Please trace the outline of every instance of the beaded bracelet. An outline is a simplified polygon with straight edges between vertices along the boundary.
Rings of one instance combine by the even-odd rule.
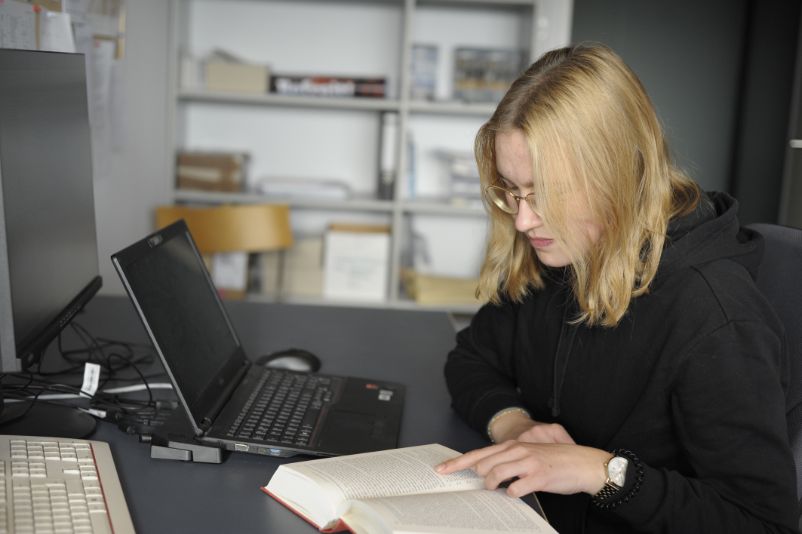
[[[494,422],[501,417],[510,413],[521,413],[527,417],[531,418],[530,413],[525,409],[521,407],[509,407],[499,411],[495,414],[491,418],[487,425],[486,432],[489,438],[492,443],[497,443],[491,433],[491,428]]]
[[[639,491],[645,476],[645,471],[643,465],[637,456],[633,452],[626,449],[617,449],[613,451],[613,456],[621,456],[627,458],[629,462],[627,469],[627,478],[629,479],[631,473],[635,476],[634,481],[627,492],[613,500],[608,501],[605,499],[598,499],[594,496],[592,499],[593,504],[598,508],[602,510],[611,510],[622,504],[630,501]]]

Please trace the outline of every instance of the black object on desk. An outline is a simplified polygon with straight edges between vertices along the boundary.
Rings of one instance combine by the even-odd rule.
[[[226,451],[222,448],[201,443],[194,439],[192,429],[188,422],[187,415],[183,412],[183,408],[179,407],[173,411],[172,416],[159,428],[152,435],[150,453],[152,459],[173,460],[202,463],[220,463],[226,458]]]
[[[300,454],[320,456],[360,453],[397,447],[405,393],[404,385],[394,382],[345,376],[304,373],[253,366],[247,357],[185,222],[180,220],[140,240],[112,256],[112,261],[169,376],[198,445],[223,448],[232,451],[284,457]]]

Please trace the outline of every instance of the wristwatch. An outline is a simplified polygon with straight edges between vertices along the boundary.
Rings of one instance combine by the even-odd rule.
[[[627,469],[630,462],[626,457],[615,455],[604,463],[604,467],[606,472],[606,479],[604,485],[600,491],[593,496],[593,500],[597,502],[603,502],[615,496],[625,485]]]

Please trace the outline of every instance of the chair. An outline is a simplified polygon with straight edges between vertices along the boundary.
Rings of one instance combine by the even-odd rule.
[[[787,419],[790,440],[796,465],[797,493],[799,500],[799,526],[802,531],[802,229],[762,223],[748,225],[747,227],[763,236],[765,243],[757,281],[757,285],[772,305],[785,328],[791,359],[791,371],[787,403]]]
[[[184,219],[201,254],[208,256],[224,253],[243,252],[250,255],[278,251],[279,255],[274,263],[273,284],[276,298],[280,297],[283,260],[281,253],[293,245],[293,238],[290,224],[289,206],[281,204],[248,204],[246,205],[228,205],[213,207],[200,207],[180,205],[161,206],[156,208],[156,227],[161,228],[180,219]],[[224,295],[230,297],[240,297],[246,292],[241,288],[227,290],[222,286]]]

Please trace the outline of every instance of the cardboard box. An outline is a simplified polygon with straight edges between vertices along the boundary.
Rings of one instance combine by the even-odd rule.
[[[266,94],[269,86],[269,71],[268,66],[243,63],[216,61],[210,61],[205,63],[204,69],[206,90],[210,91],[227,92],[247,94]]]
[[[271,288],[277,288],[279,284],[278,273],[281,269],[281,286],[279,290],[282,297],[295,298],[321,298],[323,291],[323,236],[314,235],[312,236],[296,236],[293,246],[281,255],[276,252],[269,253],[268,261],[263,263],[263,281],[262,292],[269,295]],[[283,265],[279,265],[279,261],[283,261]]]
[[[246,180],[249,157],[248,153],[184,151],[180,151],[177,155],[176,174],[176,181],[178,189],[188,189],[208,191],[235,192],[241,191]]]
[[[402,275],[405,292],[419,304],[425,305],[458,306],[478,306],[482,304],[475,295],[479,280],[475,278],[468,278],[426,275],[410,270],[403,270]]]
[[[324,249],[324,280],[323,295],[327,298],[351,301],[382,301],[386,298],[390,241],[390,227],[383,225],[363,225],[335,224],[330,226],[325,236]]]

